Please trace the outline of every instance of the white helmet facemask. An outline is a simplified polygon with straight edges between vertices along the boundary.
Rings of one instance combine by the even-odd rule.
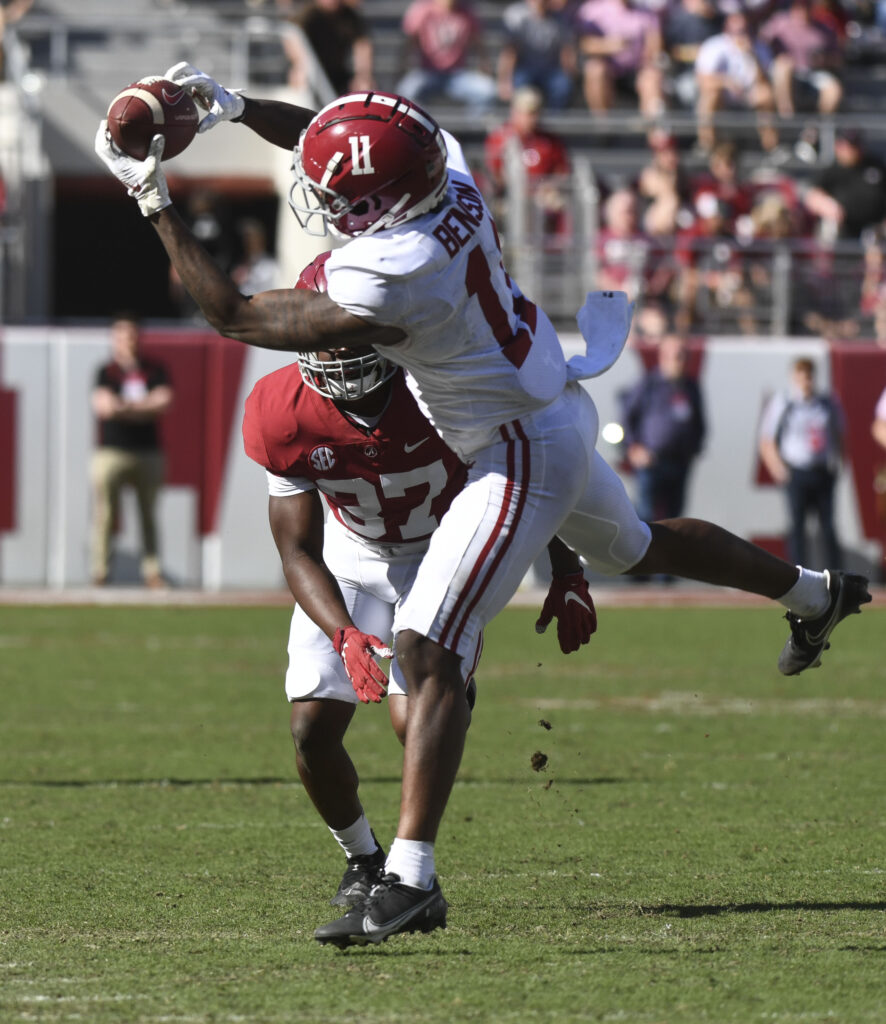
[[[364,354],[348,355],[343,358],[320,359],[317,353],[301,352],[295,354],[305,383],[323,396],[336,400],[355,401],[373,392],[393,377],[398,368],[372,349]]]

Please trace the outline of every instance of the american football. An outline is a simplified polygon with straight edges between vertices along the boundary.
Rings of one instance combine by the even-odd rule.
[[[137,159],[146,159],[152,137],[161,133],[166,139],[162,160],[166,160],[179,154],[188,146],[195,136],[199,119],[197,108],[191,96],[174,83],[164,78],[155,76],[144,78],[129,85],[114,98],[109,107],[107,117],[110,134],[116,145],[128,155]]]

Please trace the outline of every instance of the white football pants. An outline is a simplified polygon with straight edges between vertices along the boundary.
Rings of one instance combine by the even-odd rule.
[[[397,609],[410,592],[427,545],[421,542],[391,546],[373,546],[354,539],[354,535],[330,515],[326,518],[324,541],[324,561],[338,580],[346,606],[357,628],[392,643],[392,626]],[[289,662],[285,679],[286,694],[289,701],[321,699],[332,699],[355,703],[358,699],[340,658],[325,635],[300,607],[295,606],[291,620],[288,647]],[[473,648],[463,657],[462,668],[466,685],[473,676],[482,646],[482,635],[477,634]],[[406,695],[407,687],[395,658],[390,664],[388,693]]]
[[[650,541],[650,528],[640,520],[618,476],[595,450],[599,418],[592,400],[580,385],[572,382],[555,402],[535,414],[502,426],[500,441],[475,454],[464,490],[458,495],[433,536],[409,593],[395,613],[393,630],[413,629],[466,659],[473,652],[482,629],[505,606],[554,533],[586,559],[593,569],[613,576],[624,572],[643,558]]]

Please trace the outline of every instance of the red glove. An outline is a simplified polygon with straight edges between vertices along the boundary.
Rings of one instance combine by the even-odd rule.
[[[595,608],[584,577],[580,571],[560,577],[553,578],[540,615],[535,625],[536,632],[542,635],[553,618],[557,618],[557,634],[560,647],[564,653],[571,653],[587,642],[598,627]]]
[[[343,661],[348,676],[360,701],[364,703],[374,702],[380,703],[385,694],[388,681],[386,675],[374,660],[373,655],[388,658],[393,657],[393,651],[378,637],[363,633],[354,626],[337,629],[332,639],[333,646]]]

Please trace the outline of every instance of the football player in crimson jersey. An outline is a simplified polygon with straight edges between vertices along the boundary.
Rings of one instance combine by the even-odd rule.
[[[598,423],[595,405],[578,380],[601,373],[617,356],[626,338],[629,308],[623,293],[592,293],[578,316],[589,350],[566,366],[558,337],[546,315],[525,297],[505,271],[496,229],[455,140],[410,100],[375,92],[341,97],[319,112],[235,95],[189,65],[177,65],[164,75],[191,91],[208,112],[200,128],[225,120],[241,121],[272,144],[294,148],[293,210],[305,228],[328,225],[349,240],[326,261],[327,293],[279,289],[246,298],[214,264],[171,204],[160,159],[164,139],[157,135],[145,162],[127,157],[114,146],[103,122],[96,135],[96,153],[128,189],[150,221],[187,290],[218,332],[252,345],[297,352],[371,346],[408,371],[409,387],[443,439],[468,465],[467,481],[432,536],[408,597],[397,609],[393,628],[397,661],[410,691],[399,824],[382,879],[364,903],[314,932],[317,941],[342,946],[380,942],[398,932],[431,930],[446,924],[446,904],[434,870],[434,842],[460,762],[469,717],[461,666],[482,627],[504,607],[549,539],[556,534],[601,572],[682,576],[766,595],[788,608],[791,633],[778,661],[781,672],[792,675],[818,665],[834,626],[870,599],[864,577],[835,571],[818,573],[795,567],[709,522],[684,518],[641,523],[618,477],[595,449]]]
[[[259,379],[246,402],[243,431],[246,453],[266,469],[269,487],[269,520],[295,604],[290,629],[286,683],[299,776],[310,798],[349,860],[333,904],[347,907],[362,901],[382,875],[385,859],[358,798],[358,776],[343,743],[357,701],[380,702],[387,687],[389,716],[402,743],[406,734],[406,683],[396,661],[391,664],[390,684],[370,654],[386,652],[396,608],[407,596],[433,531],[466,480],[466,467],[439,437],[408,391],[402,371],[371,349],[298,354],[297,362]],[[595,627],[593,605],[577,557],[555,539],[549,552],[558,575],[541,624],[556,616],[561,649],[567,654],[588,640]],[[296,287],[325,291],[325,252],[303,270]],[[474,650],[461,662],[468,706],[473,707],[476,687],[473,678],[483,640],[477,634]],[[558,589],[573,593],[579,600],[558,600]]]

